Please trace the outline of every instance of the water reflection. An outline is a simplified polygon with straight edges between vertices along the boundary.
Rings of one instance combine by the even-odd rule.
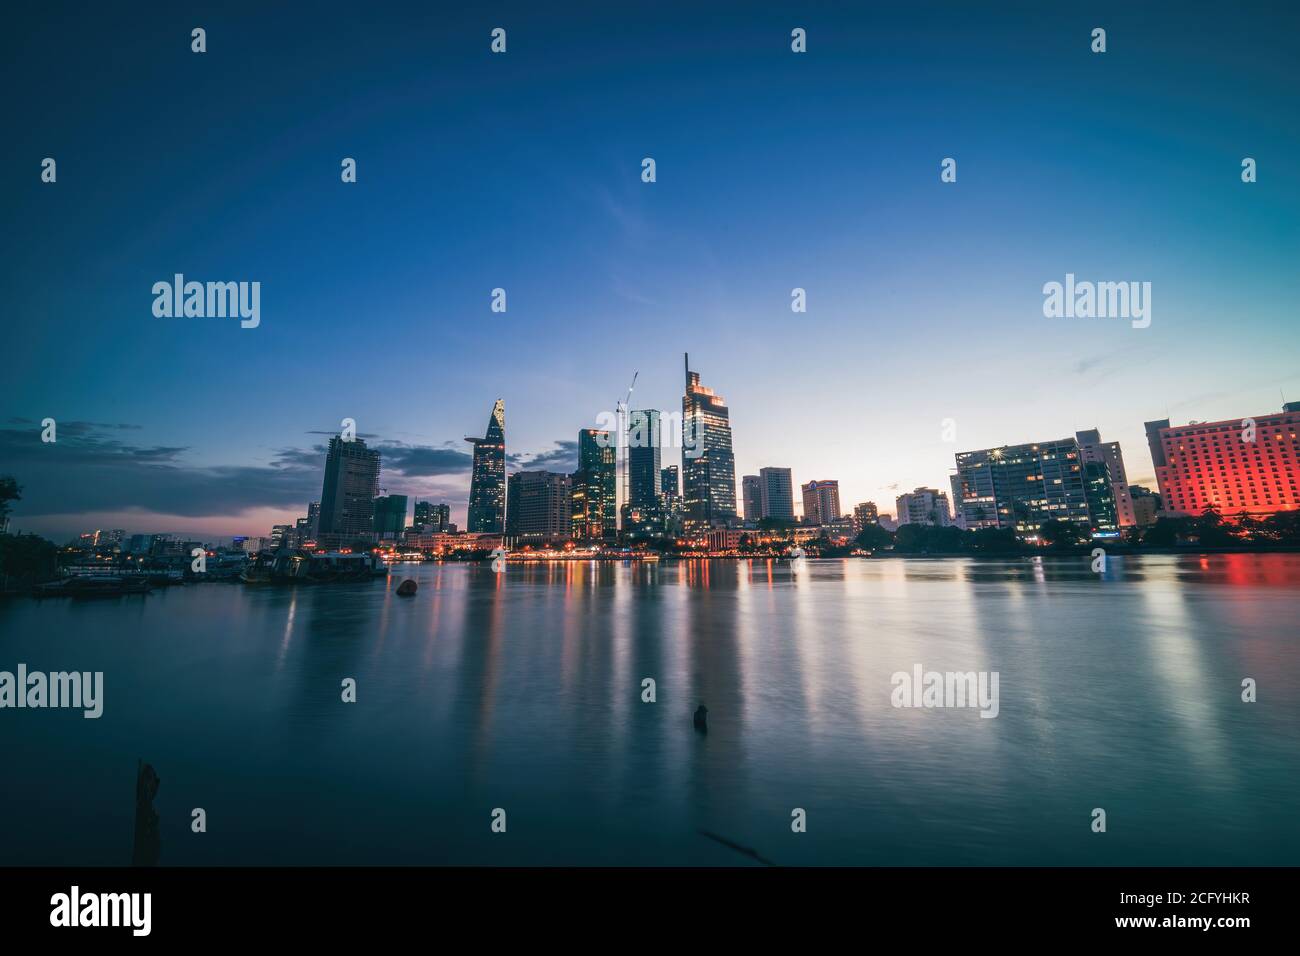
[[[789,560],[511,564],[499,575],[487,565],[408,565],[388,583],[279,590],[216,584],[169,589],[127,606],[18,601],[0,605],[0,633],[7,659],[50,670],[69,666],[106,671],[106,715],[96,723],[31,712],[7,713],[0,734],[15,774],[43,781],[38,800],[14,787],[0,790],[0,818],[29,821],[3,851],[15,862],[121,864],[120,829],[83,825],[73,841],[67,821],[115,812],[84,805],[147,753],[177,800],[214,793],[230,826],[220,846],[163,834],[173,863],[560,863],[741,864],[738,845],[779,863],[1300,863],[1300,833],[1293,792],[1300,761],[1300,667],[1293,638],[1300,598],[1300,555],[1110,556],[1104,575],[1091,572],[1091,557],[807,561],[800,571]],[[1000,716],[990,721],[974,710],[893,708],[891,674],[923,669],[1001,674]],[[1087,810],[1100,804],[1124,821],[1102,843],[1087,840]],[[491,840],[487,813],[499,805],[510,812],[510,840]],[[790,808],[809,809],[809,833],[790,836]],[[691,714],[701,701],[709,707],[709,735],[693,732]],[[419,581],[416,597],[399,601],[391,593],[402,576]],[[1242,678],[1260,681],[1260,703],[1241,703]],[[358,703],[341,703],[342,678],[358,680]],[[643,679],[655,680],[656,701],[642,702]]]

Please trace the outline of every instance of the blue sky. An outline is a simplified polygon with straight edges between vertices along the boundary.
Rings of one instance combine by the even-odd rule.
[[[997,5],[734,4],[615,9],[608,5],[501,5],[468,14],[425,5],[324,6],[308,14],[234,6],[160,5],[127,14],[57,4],[13,22],[3,69],[10,101],[3,154],[5,351],[0,389],[0,466],[27,488],[14,523],[53,535],[93,527],[262,534],[318,497],[325,435],[348,416],[384,450],[387,490],[448,501],[462,520],[468,485],[465,434],[481,434],[495,398],[506,399],[507,444],[517,466],[570,468],[575,433],[613,405],[639,370],[634,406],[680,409],[682,352],[732,407],[737,474],[788,465],[797,482],[838,477],[845,506],[946,482],[956,450],[1065,436],[1089,426],[1122,443],[1132,481],[1152,475],[1141,422],[1225,419],[1267,413],[1300,396],[1297,323],[1300,239],[1300,71],[1290,48],[1300,14],[1268,5]],[[232,320],[153,317],[151,286],[178,271],[193,279],[262,282],[261,327],[244,331]],[[1044,319],[1041,287],[1070,273],[1087,280],[1152,282],[1151,328],[1111,319]],[[43,417],[68,425],[52,447],[38,440]],[[792,27],[807,29],[809,53],[790,53]],[[38,181],[43,157],[58,159],[58,183]],[[358,183],[340,183],[341,158],[357,158]],[[489,31],[506,28],[508,53],[489,53]],[[1092,27],[1107,28],[1108,52],[1089,52]],[[190,53],[192,27],[206,27],[208,53]],[[808,313],[790,312],[790,289],[807,289]],[[1244,156],[1259,161],[1258,183],[1239,181]],[[942,158],[958,160],[957,183],[939,182]],[[492,288],[507,289],[508,312],[489,312]],[[639,181],[644,156],[656,158],[658,182]],[[942,419],[956,419],[957,443],[940,441]]]

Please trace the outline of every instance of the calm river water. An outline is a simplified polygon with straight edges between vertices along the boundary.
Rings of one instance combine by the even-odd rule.
[[[710,833],[780,864],[1300,864],[1300,554],[1116,557],[1099,578],[1086,559],[812,561],[799,573],[786,562],[511,565],[500,576],[485,565],[404,565],[389,582],[293,590],[209,583],[108,600],[0,602],[0,670],[104,672],[104,716],[93,721],[72,710],[0,709],[0,864],[123,864],[130,861],[136,759],[152,762],[160,777],[163,864],[743,864],[755,862]],[[892,674],[923,670],[999,673],[998,716],[989,720],[972,708],[894,708]],[[707,736],[692,730],[692,713],[701,701],[709,708]],[[408,575],[420,583],[415,598],[396,598],[393,586]],[[209,832],[191,833],[191,808],[205,808]],[[1257,703],[1242,702],[1242,679],[1257,680]],[[1106,810],[1107,832],[1092,833],[1093,808]],[[357,702],[341,701],[343,679],[356,679]],[[493,809],[506,811],[506,833],[491,832]],[[642,702],[642,679],[655,679],[656,702]],[[806,833],[791,832],[794,809],[806,811]]]

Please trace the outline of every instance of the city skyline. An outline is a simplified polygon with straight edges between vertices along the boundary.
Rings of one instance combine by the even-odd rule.
[[[466,528],[472,489],[472,466],[466,470],[463,493],[458,496],[451,484],[452,493],[416,491],[404,484],[393,484],[385,475],[387,466],[381,449],[387,446],[382,439],[372,447],[367,448],[367,438],[373,439],[377,436],[357,434],[355,440],[345,441],[335,434],[326,444],[318,446],[320,461],[314,469],[307,465],[312,480],[319,489],[323,475],[324,489],[314,496],[310,495],[299,505],[290,504],[282,511],[273,512],[277,519],[269,522],[266,527],[293,526],[320,506],[316,499],[328,500],[336,492],[342,502],[344,493],[340,484],[341,463],[335,464],[337,455],[345,452],[353,456],[362,456],[369,465],[354,479],[361,490],[347,492],[354,505],[374,515],[376,503],[385,500],[376,493],[381,490],[388,496],[448,509],[451,524],[470,531],[499,530],[494,528]],[[137,512],[124,512],[117,515],[121,520],[83,521],[88,513],[68,511],[65,523],[42,527],[22,523],[24,511],[20,500],[10,520],[11,530],[45,533],[55,537],[77,536],[95,527],[105,529],[122,528],[132,532],[167,533],[193,532],[212,537],[223,538],[262,535],[263,528],[240,525],[237,530],[215,529],[195,525],[168,527],[140,524]],[[607,431],[585,427],[580,431],[571,460],[565,457],[566,452],[561,449],[558,454],[531,456],[504,455],[506,476],[529,473],[578,474],[584,468],[581,447],[583,439],[590,439],[587,455],[602,449],[613,460],[614,440]],[[1132,460],[1121,458],[1118,483],[1126,487],[1139,486],[1158,493],[1158,482],[1154,466],[1149,467],[1150,477],[1145,476],[1142,469],[1134,469]],[[504,428],[504,400],[498,399],[492,409],[488,427],[489,439],[464,439],[478,448],[486,443],[496,450]],[[860,504],[882,501],[887,502],[908,497],[911,492],[900,489],[877,498],[846,495],[839,507],[840,517],[849,517]],[[1001,441],[983,449],[957,450],[950,452],[953,460],[945,477],[956,487],[961,459],[1011,447],[1012,443]],[[808,488],[824,484],[834,485],[838,494],[839,479],[812,479],[799,483],[805,494],[794,496],[793,517],[798,520],[808,519],[806,505]],[[1224,420],[1198,419],[1172,423],[1174,432],[1197,425],[1237,425],[1248,420],[1237,414]],[[1075,440],[1081,449],[1085,464],[1090,458],[1085,439],[1096,442],[1095,448],[1101,449],[1099,429],[1077,430]],[[662,444],[658,449],[664,462],[671,454],[680,457],[681,448],[674,445],[674,436],[656,426]],[[735,487],[736,518],[743,517],[743,509],[739,507],[744,497],[742,478],[753,477],[737,473],[733,483]],[[796,465],[786,467],[767,465],[757,471],[798,474],[802,466]],[[1120,442],[1109,441],[1104,444],[1112,459],[1109,466],[1114,469],[1114,458],[1124,455]],[[503,530],[509,517],[505,508],[506,490],[503,476],[499,488],[502,511],[500,518]],[[635,430],[638,416],[653,413],[654,409],[633,409],[625,426]],[[75,441],[85,436],[84,423],[72,422],[65,424],[71,427]],[[1138,455],[1137,461],[1150,464],[1149,458],[1143,456],[1144,450],[1150,452],[1145,442],[1136,452],[1130,450],[1129,456]],[[941,495],[948,499],[952,520],[957,521],[957,497],[948,498],[945,490]],[[358,518],[341,525],[349,532],[359,530],[364,521]],[[1259,417],[1276,416],[1286,409],[1277,408],[1253,413]],[[918,486],[913,490],[948,489],[948,483]],[[1137,479],[1122,480],[1126,470],[1144,476]],[[327,504],[322,531],[331,523],[330,510]],[[1144,422],[1144,429],[1153,424],[1169,427],[1168,421]],[[698,387],[699,373],[688,373],[688,382],[694,381]],[[1039,444],[1042,440],[1023,443],[1023,447]],[[680,468],[680,464],[668,464],[663,468]],[[1286,404],[1293,411],[1299,402]],[[399,459],[399,476],[405,464]],[[705,389],[710,398],[714,397],[711,390]],[[39,443],[39,427],[34,441]],[[689,440],[689,435],[683,434],[682,441]],[[595,438],[604,435],[603,444]],[[140,464],[136,467],[147,468],[148,464]],[[882,517],[891,513],[881,510]],[[1127,504],[1130,516],[1132,505]],[[895,520],[901,517],[894,511]],[[947,443],[951,449],[955,443]]]

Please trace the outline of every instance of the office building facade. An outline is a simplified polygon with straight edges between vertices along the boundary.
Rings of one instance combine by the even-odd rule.
[[[895,516],[899,526],[910,524],[943,527],[951,526],[952,521],[949,509],[948,494],[933,488],[919,487],[910,492],[897,496]]]
[[[801,486],[803,505],[805,524],[827,524],[841,517],[838,480],[813,480]]]
[[[504,400],[497,399],[483,438],[465,438],[473,447],[473,456],[470,493],[468,505],[467,528],[470,533],[502,534],[504,530],[506,485],[504,419]]]
[[[1224,421],[1172,426],[1168,419],[1145,424],[1164,514],[1173,515],[1198,515],[1211,508],[1229,521],[1242,513],[1258,519],[1300,507],[1300,402],[1286,403],[1281,412]]]
[[[723,398],[710,389],[701,385],[699,374],[689,370],[689,356],[686,356],[686,386],[682,404],[683,502],[685,528],[690,533],[733,522],[737,518],[735,470],[729,410]]]
[[[759,471],[761,502],[761,517],[793,522],[795,517],[794,508],[792,473],[790,468],[764,467]]]
[[[379,491],[380,456],[378,451],[368,449],[363,439],[346,440],[337,436],[331,438],[328,449],[320,507],[318,536],[324,535],[343,536],[372,534],[374,529],[374,501]]]
[[[510,475],[507,482],[506,539],[513,545],[540,544],[557,544],[568,540],[572,537],[571,480],[568,474],[540,471],[520,471]]]
[[[746,522],[756,522],[762,518],[762,502],[760,478],[758,475],[744,475],[742,479],[742,487],[743,517]]]

